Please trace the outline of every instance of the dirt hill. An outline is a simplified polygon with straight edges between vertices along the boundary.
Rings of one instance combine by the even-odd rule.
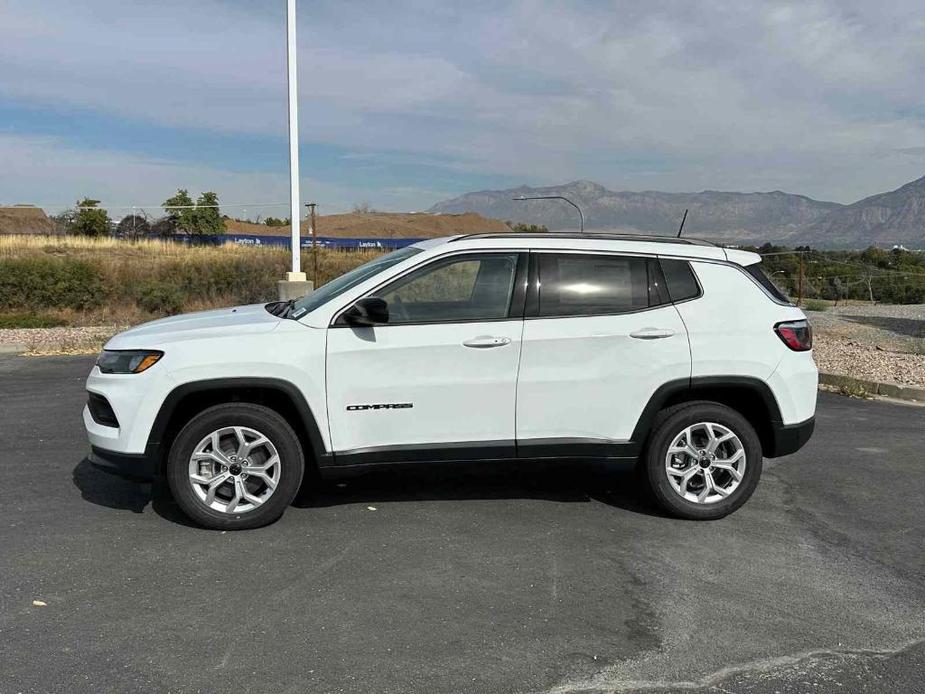
[[[472,212],[460,214],[390,213],[369,212],[318,216],[316,222],[318,235],[326,237],[413,238],[431,238],[460,234],[509,232],[509,227],[501,220],[487,218]],[[273,227],[225,219],[227,233],[289,236],[289,227]],[[302,222],[302,236],[308,236],[308,222]]]
[[[0,206],[0,234],[49,234],[54,233],[54,224],[41,208],[23,205],[6,207]]]

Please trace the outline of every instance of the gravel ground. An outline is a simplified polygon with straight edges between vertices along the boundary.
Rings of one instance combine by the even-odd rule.
[[[814,353],[817,364],[822,372],[841,374],[874,381],[925,387],[925,305],[866,305],[862,304],[831,308],[824,312],[806,311],[815,331]]]
[[[64,327],[52,328],[8,329],[0,330],[0,347],[7,345],[25,345],[29,354],[37,355],[58,354],[85,354],[97,352],[109,337],[125,329],[117,326],[98,326],[96,327]]]

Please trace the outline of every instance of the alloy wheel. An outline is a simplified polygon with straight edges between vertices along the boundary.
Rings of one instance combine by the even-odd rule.
[[[196,496],[210,509],[224,513],[239,514],[254,510],[265,503],[273,494],[279,483],[281,471],[280,459],[276,447],[265,435],[252,428],[237,426],[229,426],[213,431],[198,443],[190,456],[188,470],[189,482]]]
[[[670,484],[676,493],[687,501],[699,504],[712,504],[725,499],[737,489],[743,480],[747,462],[744,447],[738,436],[728,427],[712,422],[701,422],[687,427],[673,438],[665,458],[665,470]]]

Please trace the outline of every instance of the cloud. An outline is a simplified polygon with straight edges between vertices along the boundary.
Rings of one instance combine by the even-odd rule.
[[[585,177],[618,189],[783,189],[846,202],[920,176],[916,158],[900,154],[925,142],[921,94],[925,85],[925,13],[911,0],[874,4],[857,0],[653,2],[648,3],[533,0],[457,4],[300,2],[301,139],[351,150],[355,159],[436,162],[464,186],[476,173],[544,184]],[[7,0],[0,36],[0,96],[16,102],[87,108],[178,130],[207,129],[222,133],[285,137],[285,48],[281,7],[254,2],[130,3],[103,0],[82,4]],[[403,171],[402,179],[349,197],[391,200],[395,190],[428,188]],[[427,192],[400,198],[411,207],[425,207]]]
[[[74,149],[59,139],[50,137],[22,137],[0,133],[0,159],[4,164],[0,169],[0,204],[31,203],[42,206],[50,213],[72,206],[78,198],[88,196],[100,199],[115,218],[129,213],[133,206],[154,216],[161,214],[160,203],[182,186],[195,195],[206,190],[219,190],[221,201],[228,205],[222,212],[237,216],[288,216],[288,176],[284,173],[256,173],[236,172],[115,152]],[[336,186],[307,177],[300,180],[304,198],[322,200],[320,211],[324,214],[347,209],[359,199],[369,199],[374,191]]]

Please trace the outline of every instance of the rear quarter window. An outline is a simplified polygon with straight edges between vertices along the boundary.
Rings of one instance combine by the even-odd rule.
[[[780,290],[771,280],[764,271],[759,262],[742,268],[765,289],[778,302],[787,304],[792,303],[787,295]]]
[[[677,302],[699,297],[700,289],[689,262],[682,260],[659,259],[671,301]]]

